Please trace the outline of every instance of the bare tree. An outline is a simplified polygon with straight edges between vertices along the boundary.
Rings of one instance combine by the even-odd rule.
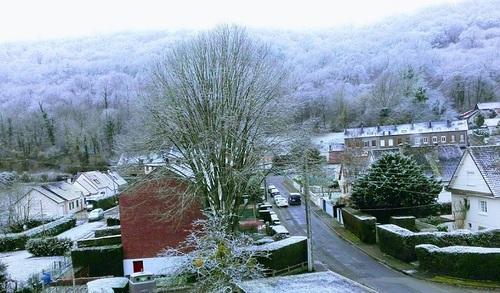
[[[177,168],[173,171],[190,178],[191,185],[183,196],[192,199],[200,200],[202,206],[209,209],[212,214],[230,221],[229,229],[235,229],[243,200],[242,196],[245,190],[251,175],[255,173],[268,145],[268,133],[270,125],[275,122],[279,116],[275,114],[277,103],[283,92],[286,73],[283,69],[283,62],[274,57],[268,47],[251,39],[243,28],[236,26],[219,26],[211,31],[202,33],[196,37],[171,48],[154,66],[152,72],[152,87],[144,105],[147,110],[152,132],[150,143],[155,146],[165,146],[172,147],[180,153],[176,164],[170,164],[171,168],[183,165],[188,168]]]

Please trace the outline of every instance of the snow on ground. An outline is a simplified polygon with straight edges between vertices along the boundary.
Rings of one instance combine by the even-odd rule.
[[[86,222],[82,223],[71,229],[62,233],[57,236],[59,238],[69,238],[75,241],[79,239],[82,239],[92,237],[95,230],[102,228],[106,226],[106,223],[102,221],[97,221],[95,222]]]
[[[21,251],[8,252],[0,253],[1,262],[7,265],[7,272],[12,280],[21,281],[25,281],[34,274],[41,274],[42,270],[51,268],[55,262],[61,261],[63,258],[62,256],[44,257],[33,257],[30,253],[25,250]]]
[[[63,256],[43,257],[33,257],[28,251],[22,250],[24,251],[5,252],[0,254],[0,258],[1,262],[7,265],[7,272],[10,276],[11,279],[18,281],[25,281],[34,274],[41,274],[42,270],[46,270],[52,267],[54,263],[62,260]],[[86,238],[93,237],[94,230],[107,226],[105,221],[87,222],[79,221],[77,226],[69,230],[58,235],[57,238],[69,238],[74,241]]]

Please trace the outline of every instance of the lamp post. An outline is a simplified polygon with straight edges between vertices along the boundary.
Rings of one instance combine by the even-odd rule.
[[[308,271],[311,272],[314,270],[313,257],[312,237],[311,220],[309,201],[309,183],[308,168],[307,155],[306,158],[306,162],[304,168],[304,185],[305,207],[306,217],[307,239],[307,246],[308,252],[307,250],[308,262]]]

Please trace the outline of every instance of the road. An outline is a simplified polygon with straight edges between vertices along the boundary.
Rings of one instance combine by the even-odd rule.
[[[481,290],[457,287],[423,280],[415,278],[394,270],[378,262],[358,249],[339,237],[334,231],[324,224],[318,216],[311,212],[312,235],[313,243],[313,258],[315,262],[319,262],[328,269],[373,289],[379,292],[389,293],[416,292],[428,293],[433,292],[440,293],[451,292],[455,293],[478,292],[484,292],[487,290]],[[287,208],[274,208],[280,218],[282,225],[287,227],[291,235],[306,236],[305,204],[299,206],[291,206]],[[281,177],[268,177],[268,184],[272,184],[276,186],[284,197],[287,197],[289,192],[283,184]]]

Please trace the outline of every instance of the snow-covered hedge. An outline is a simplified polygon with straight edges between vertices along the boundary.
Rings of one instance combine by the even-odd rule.
[[[94,236],[97,237],[101,237],[115,235],[120,235],[121,233],[121,226],[119,225],[117,226],[113,226],[95,230],[94,232]]]
[[[453,277],[475,280],[500,281],[500,274],[497,273],[500,266],[500,248],[491,248],[464,246],[453,246],[441,248],[430,244],[422,244],[415,247],[416,252],[419,263],[421,269]]]
[[[36,238],[44,236],[54,236],[66,231],[76,226],[76,218],[73,216],[68,216],[58,220],[18,233],[11,233],[0,235],[0,252],[20,250],[24,250],[28,239],[32,238]]]
[[[42,256],[54,256],[63,255],[67,253],[71,248],[73,244],[72,239],[67,238],[48,237],[50,238],[34,238],[28,239],[25,247],[27,251],[37,257]]]
[[[376,243],[376,227],[377,219],[370,215],[362,213],[360,211],[349,208],[344,208],[341,210],[342,214],[342,218],[346,229],[351,232],[359,238],[362,242],[367,243]]]
[[[380,250],[384,253],[388,254],[398,259],[408,262],[416,261],[417,257],[415,250],[415,246],[422,244],[431,244],[439,247],[456,246],[500,247],[500,229],[488,229],[475,232],[468,230],[459,230],[451,232],[424,232],[414,233],[407,229],[391,224],[379,225],[377,229]]]
[[[121,244],[121,235],[112,235],[108,236],[92,238],[91,238],[79,240],[77,241],[77,245],[79,248],[88,247],[106,246],[113,245],[117,245]]]
[[[298,265],[307,261],[307,238],[302,236],[292,236],[282,240],[258,246],[252,248],[267,251],[271,254],[269,258],[261,257],[256,260],[263,265],[267,269],[275,271],[284,269]]]

